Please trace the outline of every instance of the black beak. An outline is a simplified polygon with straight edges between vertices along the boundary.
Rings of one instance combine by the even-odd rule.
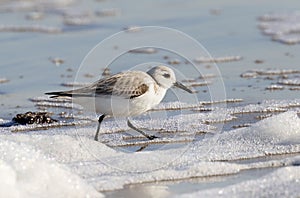
[[[190,93],[194,93],[193,92],[181,83],[180,82],[176,82],[175,81],[174,86],[184,90]]]

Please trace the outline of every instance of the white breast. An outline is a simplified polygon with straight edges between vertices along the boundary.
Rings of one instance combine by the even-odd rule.
[[[131,102],[131,114],[134,115],[138,115],[151,109],[160,103],[164,97],[166,93],[166,89],[162,88],[157,85],[153,83],[149,85],[149,90],[144,94],[143,95],[133,99]]]

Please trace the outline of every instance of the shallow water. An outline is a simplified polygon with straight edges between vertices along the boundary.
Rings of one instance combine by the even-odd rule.
[[[86,60],[84,67],[79,67],[87,54],[93,47],[104,39],[126,28],[133,26],[162,26],[176,29],[185,33],[192,37],[202,44],[212,57],[241,56],[241,60],[216,63],[220,73],[215,73],[214,63],[195,63],[202,75],[216,75],[206,81],[212,84],[192,88],[198,92],[194,95],[200,101],[209,101],[214,98],[242,99],[242,101],[211,106],[228,109],[225,111],[216,111],[212,113],[210,119],[216,119],[215,115],[224,113],[238,118],[220,124],[212,123],[212,127],[220,127],[225,131],[229,131],[235,128],[248,126],[259,121],[258,116],[269,116],[280,114],[282,111],[260,112],[252,112],[248,114],[233,114],[229,110],[237,111],[249,105],[260,105],[264,100],[287,100],[287,103],[299,98],[299,85],[286,85],[282,83],[290,79],[297,83],[299,79],[300,44],[288,45],[274,41],[269,36],[263,35],[258,27],[259,23],[258,17],[271,12],[278,13],[293,13],[300,6],[300,2],[295,0],[284,3],[280,1],[262,1],[241,2],[237,0],[228,0],[221,3],[197,1],[186,2],[166,0],[154,3],[147,1],[136,1],[132,3],[117,1],[97,1],[85,2],[79,1],[69,4],[57,4],[47,5],[41,4],[37,1],[30,1],[27,8],[21,7],[19,2],[8,2],[4,1],[0,3],[0,39],[1,43],[0,54],[0,78],[8,79],[0,84],[0,102],[1,108],[0,119],[11,120],[15,114],[38,110],[38,105],[28,99],[43,96],[44,92],[71,89],[60,85],[64,83],[81,82],[90,83],[98,79],[106,65],[101,65],[111,53],[122,51],[122,47],[131,43],[126,40],[116,43],[100,55]],[[168,64],[179,71],[180,80],[193,79],[200,76],[183,57],[165,50],[159,50],[153,53],[128,53],[113,61],[110,67],[112,73],[131,69],[138,64],[138,69],[145,69],[149,66],[149,62],[157,62]],[[245,171],[234,176],[220,176],[221,184],[216,181],[220,178],[197,181],[169,182],[167,190],[162,186],[163,197],[217,187],[230,185],[232,180],[239,183],[274,171],[269,169],[256,169]],[[144,185],[136,185],[122,191],[109,192],[105,195],[114,197],[120,193],[125,196],[132,196],[131,191],[143,191]],[[114,135],[104,133],[104,139],[109,141],[113,139],[112,143],[123,148],[126,141],[119,141],[121,137],[128,137],[126,133]],[[186,143],[179,142],[162,148],[160,144],[146,146],[143,151],[167,150],[179,147]],[[261,74],[244,78],[240,75],[258,70],[267,71],[282,71],[271,75]],[[79,18],[84,25],[67,25],[64,16]],[[222,81],[225,87],[219,87],[226,95],[215,96],[217,92],[212,92],[214,86]],[[147,116],[141,118],[140,124],[151,130],[158,130],[156,125],[149,126]],[[173,40],[186,49],[186,54],[194,54],[192,47],[179,40]],[[170,91],[163,102],[174,101],[174,97],[183,93]],[[27,18],[36,16],[35,10],[38,6],[42,12],[42,19],[32,20]],[[72,122],[56,115],[62,111],[75,112],[58,108],[45,108],[50,111],[54,111],[56,117]],[[111,120],[103,129],[120,131]],[[175,135],[161,133],[165,141],[176,138],[182,138]],[[294,105],[284,110],[293,110],[299,112],[299,106],[295,101]],[[186,98],[182,95],[183,102],[194,103],[196,98]],[[96,126],[96,122],[89,121],[87,128],[91,131]],[[13,32],[20,26],[25,27],[28,32]],[[168,116],[175,116],[181,112],[175,111],[167,111]],[[207,126],[196,125],[205,132],[211,132]],[[88,181],[98,189],[107,189],[99,187],[100,183]],[[49,32],[49,27],[59,29],[60,33]],[[125,151],[135,151],[141,147],[129,147]],[[207,54],[202,50],[203,54],[195,55],[195,59]],[[153,39],[159,41],[160,35],[153,35]],[[285,74],[285,70],[294,70],[297,72]],[[130,31],[126,34],[133,35],[139,32]],[[262,105],[254,108],[271,108]],[[187,113],[195,113],[194,110],[188,109]],[[159,179],[158,185],[166,186]],[[95,120],[95,114],[87,118]],[[270,102],[271,107],[279,104]],[[202,134],[195,136],[202,140]],[[279,108],[284,108],[285,101],[283,103]],[[62,64],[53,60],[62,60]],[[88,133],[88,137],[92,138],[92,134]],[[32,24],[44,25],[37,27]],[[201,83],[205,80],[196,79]],[[183,131],[190,129],[178,128]],[[275,89],[277,85],[283,87]],[[281,159],[286,159],[284,154]],[[209,104],[204,108],[210,108]]]

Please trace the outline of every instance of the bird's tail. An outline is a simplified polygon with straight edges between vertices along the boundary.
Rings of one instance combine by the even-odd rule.
[[[72,97],[72,92],[67,92],[62,91],[58,92],[48,92],[44,94],[48,95],[52,95],[50,98],[66,97]]]

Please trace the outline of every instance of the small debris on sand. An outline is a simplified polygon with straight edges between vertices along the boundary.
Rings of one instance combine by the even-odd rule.
[[[47,112],[30,112],[30,111],[23,114],[18,114],[11,120],[22,125],[31,124],[42,124],[46,123],[48,124],[51,123],[56,122],[58,121],[54,119],[49,116]]]

